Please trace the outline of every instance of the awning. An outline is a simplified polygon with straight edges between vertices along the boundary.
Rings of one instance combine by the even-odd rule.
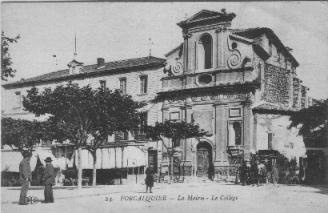
[[[1,171],[14,172],[19,172],[19,165],[22,159],[23,159],[22,154],[18,151],[2,151],[1,154]],[[38,158],[39,158],[42,164],[45,165],[45,161],[44,160],[48,157],[49,157],[53,160],[52,164],[56,167],[61,167],[62,164],[57,160],[50,150],[45,150],[41,148],[37,148],[36,150],[32,152],[31,160],[30,161],[31,171],[34,171]]]
[[[133,146],[128,146],[123,148],[119,147],[103,148],[97,150],[97,156],[96,169],[110,169],[117,168],[136,167],[143,166],[147,165],[147,159],[148,153],[141,150],[137,147]],[[82,168],[85,169],[93,169],[93,158],[88,150],[81,150]],[[77,151],[75,151],[75,162],[77,166],[78,164]],[[123,157],[122,155],[123,152]]]
[[[42,164],[45,166],[46,164],[44,160],[48,157],[49,157],[53,160],[52,161],[53,166],[58,168],[61,165],[56,158],[52,153],[51,150],[49,150],[41,148],[36,148],[35,152],[34,150],[33,152],[33,156],[35,156],[35,158],[33,158],[33,160],[39,158]],[[32,162],[32,159],[31,160]],[[35,163],[36,165],[36,162]]]
[[[19,172],[19,164],[22,159],[23,159],[22,154],[18,151],[5,151],[1,152],[1,171],[4,172]]]

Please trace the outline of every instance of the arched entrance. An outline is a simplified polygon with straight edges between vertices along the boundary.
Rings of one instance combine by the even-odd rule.
[[[197,144],[197,156],[196,154],[197,160],[197,175],[198,177],[202,177],[207,176],[210,162],[212,162],[212,147],[208,142],[202,141]]]

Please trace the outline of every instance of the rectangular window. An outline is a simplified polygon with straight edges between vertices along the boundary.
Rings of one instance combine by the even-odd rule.
[[[229,111],[229,117],[241,117],[241,108],[230,108]]]
[[[272,150],[272,145],[273,133],[268,133],[268,150]]]
[[[22,92],[19,91],[15,92],[16,97],[14,98],[16,98],[15,103],[16,101],[15,105],[18,109],[19,108],[22,106],[22,98],[21,93]]]
[[[126,93],[126,86],[127,82],[126,78],[120,78],[120,90],[124,96]]]
[[[106,81],[104,80],[100,80],[100,86],[102,89],[106,89]]]
[[[116,141],[128,140],[128,132],[124,132],[120,131],[119,132],[115,132],[115,141],[118,142]]]
[[[143,132],[145,130],[145,126],[146,128],[148,124],[148,117],[147,112],[145,112],[141,114],[140,117],[140,122],[141,120],[140,126]]]
[[[180,120],[180,112],[171,112],[170,115],[170,120],[175,121]]]
[[[147,112],[145,112],[140,114],[140,121],[139,128],[135,133],[135,139],[138,140],[144,140],[148,139],[146,137],[145,129],[148,125],[148,117]]]
[[[146,94],[147,92],[148,76],[141,76],[140,79],[140,93],[142,94]]]

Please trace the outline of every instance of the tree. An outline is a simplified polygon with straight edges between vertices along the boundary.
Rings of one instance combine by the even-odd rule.
[[[77,149],[78,165],[78,187],[82,186],[82,175],[81,152],[82,146],[91,152],[93,158],[93,184],[96,184],[96,150],[107,141],[108,135],[112,135],[115,131],[129,131],[137,128],[139,121],[137,110],[142,104],[133,101],[130,96],[123,95],[118,91],[112,91],[103,88],[93,89],[89,86],[80,87],[76,84],[70,82],[66,85],[57,86],[54,90],[47,88],[40,93],[36,87],[29,90],[27,95],[23,101],[25,109],[38,115],[49,114],[49,121],[54,129],[49,137],[61,141],[68,140],[75,145],[75,149]]]
[[[20,37],[20,35],[17,36],[13,38],[8,38],[10,37],[5,36],[4,32],[2,32],[1,37],[1,54],[2,68],[1,78],[6,81],[8,78],[9,77],[14,77],[14,75],[16,71],[11,67],[12,63],[12,59],[9,53],[9,45],[13,43],[17,43],[17,42]]]
[[[31,153],[35,145],[39,143],[45,136],[45,126],[46,126],[45,122],[41,122],[34,120],[32,121],[19,119],[7,118],[1,118],[1,145],[8,145],[14,149],[18,149],[21,153],[22,151],[27,150]]]
[[[322,142],[326,142],[327,144],[328,138],[328,98],[327,100],[321,101],[317,101],[314,105],[309,107],[310,108],[305,108],[296,113],[292,114],[290,118],[291,122],[290,126],[288,127],[298,127],[300,124],[299,135],[301,135],[306,139],[310,138],[312,140]]]
[[[203,136],[207,134],[208,133],[204,130],[199,128],[199,126],[193,123],[188,123],[184,121],[182,121],[176,122],[167,120],[163,123],[155,123],[155,126],[148,126],[146,129],[147,136],[153,139],[154,140],[161,140],[163,145],[166,149],[168,152],[169,157],[170,161],[170,174],[169,174],[172,178],[173,174],[173,158],[174,148],[178,146],[181,140],[181,139],[198,138]],[[170,139],[171,143],[172,144],[166,144],[165,142],[165,138]]]

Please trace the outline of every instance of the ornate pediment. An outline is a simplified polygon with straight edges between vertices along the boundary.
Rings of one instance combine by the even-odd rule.
[[[214,11],[205,10],[201,10],[201,11],[194,15],[185,21],[189,21],[189,22],[198,20],[206,18],[212,18],[210,17],[220,16],[221,14],[221,13]]]
[[[202,22],[208,20],[214,20],[218,22],[223,21],[223,22],[228,21],[226,22],[231,22],[235,15],[234,13],[227,13],[224,8],[223,10],[222,8],[221,12],[206,10],[202,10],[184,21],[178,23],[179,26],[183,28],[189,26],[187,25],[193,24],[198,22]]]

